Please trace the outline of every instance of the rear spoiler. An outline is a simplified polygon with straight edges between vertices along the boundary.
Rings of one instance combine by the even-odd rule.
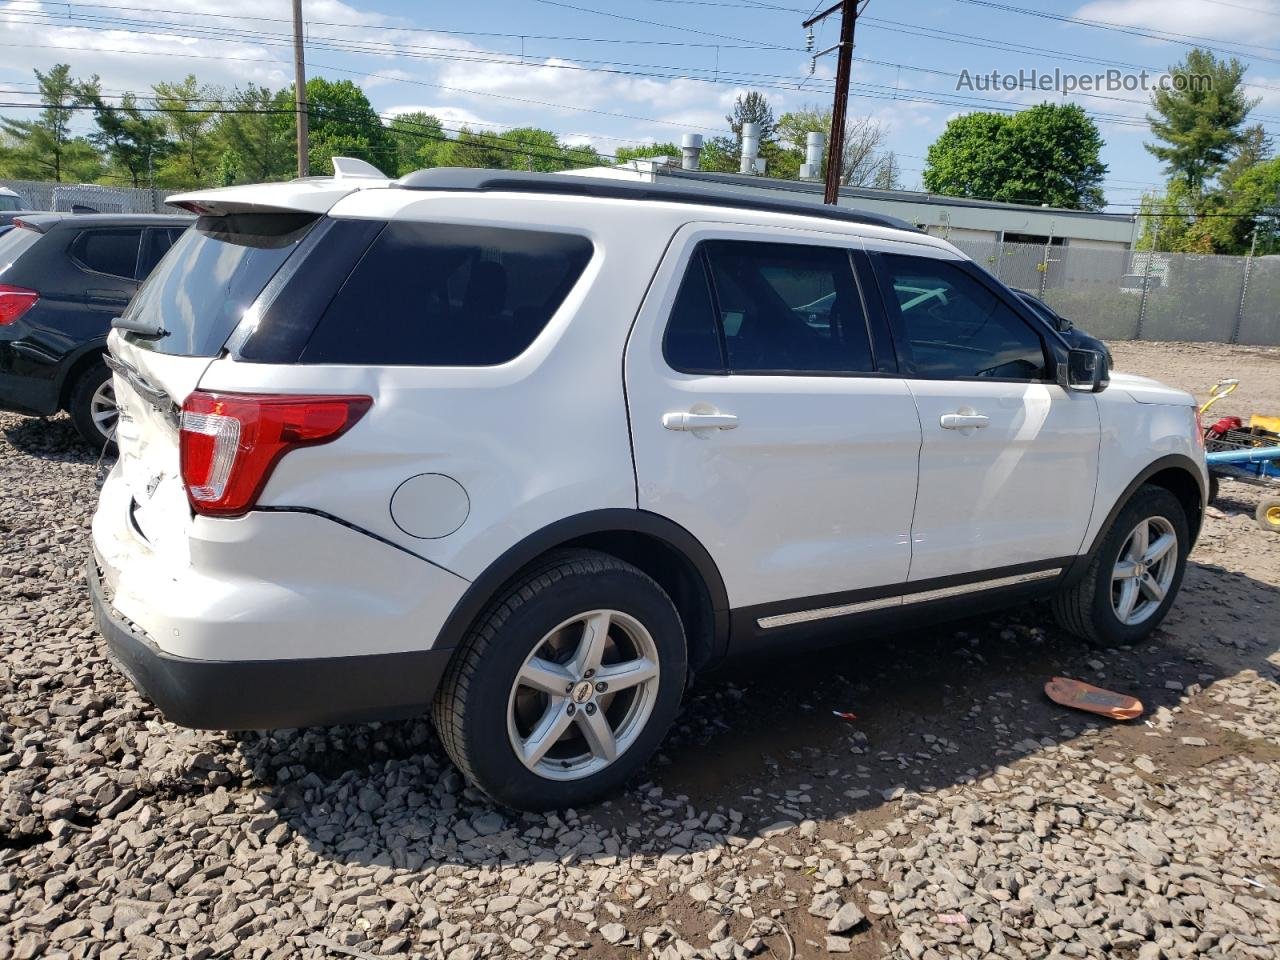
[[[335,176],[302,179],[279,183],[258,184],[193,191],[170,197],[166,203],[197,215],[221,215],[252,212],[269,213],[278,212],[324,214],[339,200],[357,190],[389,185],[390,181],[372,165],[353,158],[335,157]]]
[[[11,222],[14,228],[22,228],[29,229],[42,234],[47,233],[48,225],[34,221],[20,218],[16,218]]]

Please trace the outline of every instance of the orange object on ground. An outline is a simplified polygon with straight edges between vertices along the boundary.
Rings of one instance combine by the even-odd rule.
[[[1144,709],[1142,703],[1136,698],[1100,688],[1081,681],[1056,676],[1045,684],[1045,693],[1053,701],[1062,705],[1118,720],[1130,720],[1140,716]]]

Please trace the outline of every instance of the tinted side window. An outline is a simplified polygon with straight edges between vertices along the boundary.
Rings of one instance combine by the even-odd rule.
[[[146,232],[143,243],[143,252],[138,264],[138,277],[145,280],[181,234],[180,230],[162,229],[151,229]]]
[[[571,235],[473,226],[393,222],[373,242],[324,313],[302,355],[302,362],[390,365],[479,366],[500,364],[516,357],[530,345],[562,303],[590,261],[593,248],[586,238]]]
[[[74,242],[71,249],[72,255],[82,266],[92,271],[132,280],[135,276],[135,271],[138,261],[139,243],[142,231],[138,229],[84,230]]]
[[[887,308],[895,317],[903,362],[915,376],[940,379],[985,378],[1021,380],[1043,379],[1047,373],[1044,347],[1039,335],[990,290],[953,263],[930,258],[884,253],[875,255]]]
[[[725,373],[725,366],[720,335],[709,284],[703,251],[699,248],[690,262],[673,306],[663,340],[663,354],[668,364],[677,371],[689,373]]]
[[[734,241],[711,241],[703,244],[730,371],[741,374],[794,372],[827,373],[860,373],[874,370],[866,321],[847,252],[843,249],[801,245]]]

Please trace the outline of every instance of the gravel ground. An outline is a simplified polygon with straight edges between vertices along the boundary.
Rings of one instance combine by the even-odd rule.
[[[424,721],[315,731],[227,734],[188,732],[165,723],[108,664],[94,631],[80,579],[96,469],[64,420],[0,419],[0,959],[41,957],[633,957],[981,957],[1277,957],[1280,940],[1280,540],[1253,525],[1254,490],[1231,483],[1208,519],[1176,609],[1149,645],[1098,653],[1061,634],[1037,605],[1001,615],[702,678],[647,782],[596,808],[533,817],[496,810],[462,784]],[[1200,388],[1229,373],[1248,380],[1239,402],[1280,408],[1280,355],[1215,347],[1119,344],[1120,367]],[[1062,673],[1134,693],[1148,706],[1143,720],[1115,725],[1056,707],[1041,694],[1044,680]]]

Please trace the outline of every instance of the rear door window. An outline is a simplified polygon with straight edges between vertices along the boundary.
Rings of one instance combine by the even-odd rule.
[[[171,253],[152,274],[133,301],[126,315],[149,325],[157,324],[167,332],[161,337],[126,336],[139,347],[170,355],[209,357],[217,355],[244,314],[319,219],[313,214],[248,213],[201,217],[193,228],[182,233]]]
[[[71,255],[78,264],[90,271],[128,280],[134,280],[138,261],[139,245],[142,234],[141,228],[117,228],[119,229],[83,230],[72,244]]]
[[[664,336],[664,355],[672,368],[684,372],[730,372],[736,374],[855,374],[875,371],[865,314],[847,250],[835,247],[744,241],[715,240],[702,243],[689,266]]]
[[[385,365],[448,366],[481,366],[501,364],[521,354],[544,328],[584,272],[594,250],[590,241],[578,235],[451,224],[392,222],[375,239],[325,311],[303,351],[301,362]]]

